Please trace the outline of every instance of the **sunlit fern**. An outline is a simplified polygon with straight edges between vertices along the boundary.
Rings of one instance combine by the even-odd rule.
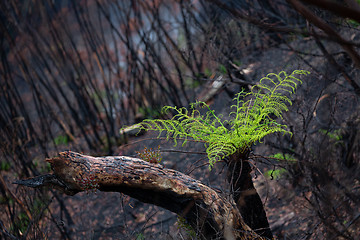
[[[267,135],[275,132],[288,133],[287,126],[280,124],[275,121],[276,117],[282,119],[282,115],[284,111],[288,111],[288,107],[292,102],[289,97],[302,82],[302,81],[294,75],[308,75],[310,72],[302,70],[295,70],[289,75],[283,71],[278,74],[272,73],[261,79],[259,83],[249,92],[240,91],[234,99],[235,104],[231,106],[231,111],[229,115],[229,120],[223,120],[223,116],[217,115],[205,102],[198,102],[190,104],[190,109],[167,106],[163,107],[163,112],[174,111],[174,116],[170,119],[166,120],[160,119],[146,119],[140,125],[142,130],[159,132],[159,138],[164,132],[167,140],[173,139],[176,145],[178,140],[183,140],[183,146],[189,138],[200,142],[204,142],[209,160],[209,169],[211,169],[216,162],[238,151],[243,151],[262,139]],[[200,108],[205,108],[206,112],[204,114],[200,113]]]

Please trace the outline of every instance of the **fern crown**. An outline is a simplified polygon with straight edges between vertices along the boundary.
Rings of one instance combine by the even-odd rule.
[[[225,157],[233,154],[237,151],[243,151],[262,139],[267,135],[276,132],[287,133],[292,134],[287,130],[287,126],[280,124],[275,121],[275,117],[282,119],[282,115],[284,111],[288,111],[288,105],[291,105],[290,95],[294,93],[298,85],[303,82],[294,75],[308,75],[310,72],[303,70],[295,70],[289,75],[283,71],[278,74],[270,73],[265,77],[260,80],[259,84],[255,85],[250,92],[241,91],[236,96],[229,115],[229,120],[223,120],[223,116],[217,114],[204,102],[198,102],[190,104],[190,109],[167,106],[163,107],[163,112],[173,111],[176,114],[170,119],[147,119],[142,122],[140,130],[153,131],[159,132],[159,138],[164,131],[167,140],[174,139],[176,145],[178,140],[183,140],[183,146],[189,138],[197,141],[204,142],[209,160],[209,169],[211,169],[215,163]],[[205,108],[205,114],[200,114],[200,108]]]

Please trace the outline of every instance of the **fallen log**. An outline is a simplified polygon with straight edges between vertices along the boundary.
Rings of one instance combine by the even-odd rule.
[[[255,233],[244,221],[233,199],[224,197],[220,193],[183,173],[166,168],[160,164],[150,163],[137,158],[122,156],[93,157],[69,151],[59,153],[58,157],[51,158],[46,160],[50,163],[54,173],[14,182],[17,184],[30,187],[38,187],[49,186],[57,189],[68,195],[73,195],[79,192],[96,190],[112,192],[121,192],[141,201],[159,206],[169,210],[185,218],[192,227],[199,233],[199,237],[206,239],[264,239]]]

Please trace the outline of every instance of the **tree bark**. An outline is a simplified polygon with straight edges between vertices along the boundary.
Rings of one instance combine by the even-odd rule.
[[[252,230],[244,221],[233,199],[226,199],[213,189],[190,177],[180,172],[166,168],[159,164],[153,164],[140,159],[123,156],[94,157],[80,154],[74,152],[69,151],[60,153],[58,157],[47,159],[51,164],[54,174],[49,174],[36,177],[25,180],[19,180],[14,183],[30,187],[36,187],[49,186],[56,188],[69,195],[73,195],[82,191],[91,191],[97,189],[101,191],[121,192],[139,200],[143,202],[154,204],[169,210],[185,218],[194,229],[196,229],[200,237],[204,239],[264,239]]]
[[[258,234],[262,236],[267,238],[272,239],[273,237],[267,218],[266,213],[264,209],[262,201],[255,188],[253,184],[251,173],[252,169],[248,161],[249,150],[244,150],[244,152],[237,152],[230,156],[229,158],[227,174],[228,181],[230,184],[231,189],[233,198],[246,224]]]

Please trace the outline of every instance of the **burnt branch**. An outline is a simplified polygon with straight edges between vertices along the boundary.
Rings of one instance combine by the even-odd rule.
[[[201,236],[206,239],[224,238],[225,239],[263,239],[254,232],[249,226],[245,224],[241,215],[235,203],[232,199],[226,199],[213,189],[190,177],[180,172],[166,168],[159,164],[154,164],[135,158],[124,156],[117,156],[95,157],[80,154],[74,152],[69,151],[60,153],[58,157],[51,158],[46,160],[51,164],[54,174],[48,174],[24,180],[19,180],[14,183],[21,185],[34,188],[48,186],[55,188],[69,195],[73,195],[79,192],[97,189],[101,191],[114,192],[120,192],[128,195],[141,201],[159,206],[169,210],[185,218],[194,228],[198,229]]]

